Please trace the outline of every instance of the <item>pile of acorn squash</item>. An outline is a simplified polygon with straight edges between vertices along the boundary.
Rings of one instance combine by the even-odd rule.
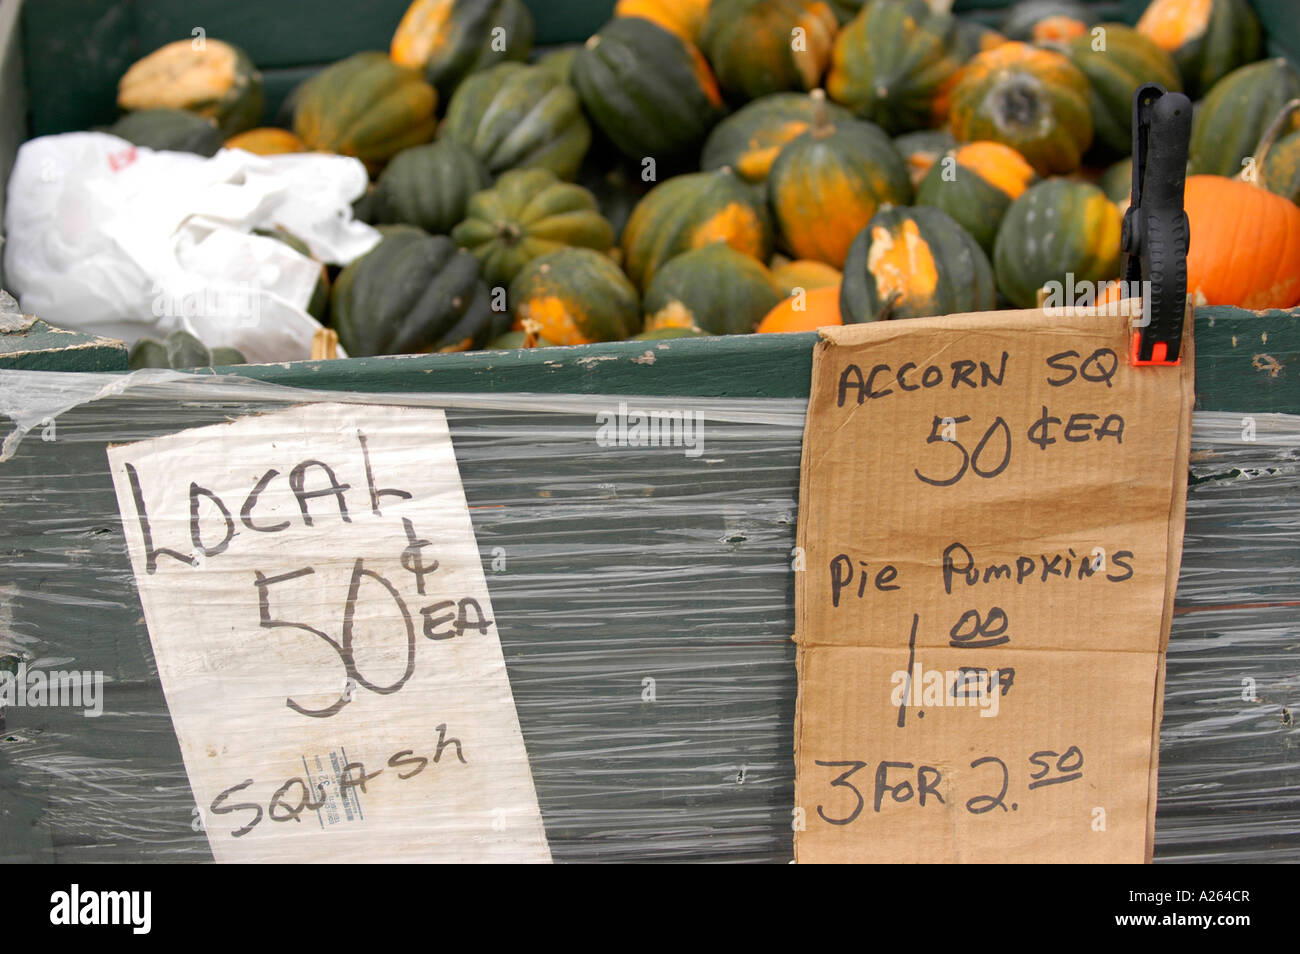
[[[1130,191],[1131,99],[1138,84],[1153,81],[1196,98],[1186,206],[1192,226],[1188,290],[1204,302],[1258,308],[1296,306],[1300,296],[1300,71],[1285,59],[1263,59],[1265,36],[1248,0],[1152,0],[1136,27],[1095,22],[1086,3],[1028,0],[1009,7],[998,31],[949,12],[941,0],[618,0],[612,20],[581,46],[534,51],[532,17],[522,0],[415,0],[397,26],[389,52],[359,52],[306,80],[285,105],[284,128],[253,128],[263,111],[260,75],[242,52],[219,41],[171,43],[135,64],[121,80],[119,102],[126,114],[113,131],[139,144],[211,154],[223,144],[262,154],[320,150],[355,156],[369,168],[373,184],[355,211],[383,231],[380,245],[333,276],[326,318],[352,356],[807,329],[832,324],[1031,306],[1048,282],[1101,283],[1118,277],[1121,218]]]

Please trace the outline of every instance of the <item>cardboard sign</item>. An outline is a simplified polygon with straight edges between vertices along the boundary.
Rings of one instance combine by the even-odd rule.
[[[319,403],[108,449],[109,459],[135,577],[161,679],[202,822],[217,861],[550,861],[549,850],[445,415],[440,410]]]
[[[1144,861],[1150,851],[1163,668],[1181,547],[1192,398],[1191,331],[1180,368],[1131,368],[1126,358],[1131,319],[1122,315],[1052,315],[1031,311],[874,323],[825,330],[815,355],[804,443],[799,532],[806,569],[797,575],[796,858],[802,862]]]

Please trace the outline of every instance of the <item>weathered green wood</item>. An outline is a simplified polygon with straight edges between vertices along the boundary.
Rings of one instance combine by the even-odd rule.
[[[656,342],[626,342],[508,352],[488,352],[307,362],[230,368],[224,371],[282,384],[336,390],[479,392],[490,391],[722,396],[807,397],[815,333],[678,339]],[[1256,313],[1233,308],[1203,308],[1196,311],[1197,407],[1202,410],[1300,413],[1300,311]]]
[[[109,372],[126,371],[128,367],[128,350],[121,341],[55,328],[38,319],[29,329],[20,332],[0,333],[0,369],[42,371],[100,371]]]
[[[281,384],[335,390],[432,392],[526,392],[771,397],[807,397],[815,333],[675,339],[653,342],[618,342],[561,348],[297,362],[223,369],[227,372]]]

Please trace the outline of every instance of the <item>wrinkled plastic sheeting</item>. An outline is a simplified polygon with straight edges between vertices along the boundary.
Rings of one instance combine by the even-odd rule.
[[[0,741],[0,860],[210,860],[158,678],[126,554],[104,448],[298,403],[332,400],[446,408],[551,849],[558,861],[669,859],[789,861],[792,847],[794,668],[793,569],[803,402],[794,400],[651,398],[514,394],[365,394],[307,391],[240,379],[155,371],[127,376],[0,373],[0,409],[18,424],[0,469],[0,542],[5,570],[0,591],[0,656],[107,673],[103,716],[95,719],[60,709],[10,709]],[[1168,665],[1156,841],[1156,860],[1300,860],[1300,806],[1294,720],[1300,677],[1300,417],[1197,414],[1183,566]],[[688,457],[681,448],[601,447],[596,442],[596,413],[620,405],[704,414],[703,453]]]

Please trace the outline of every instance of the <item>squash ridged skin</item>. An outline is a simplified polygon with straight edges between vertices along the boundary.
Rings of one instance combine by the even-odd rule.
[[[482,265],[484,278],[491,286],[507,286],[529,261],[568,246],[582,246],[604,253],[614,242],[613,229],[600,213],[594,195],[582,187],[560,181],[549,169],[513,169],[501,175],[493,187],[476,193],[469,200],[465,218],[452,231],[453,240],[473,253]]]
[[[649,329],[672,327],[698,328],[712,334],[741,334],[753,332],[763,317],[782,298],[764,264],[719,242],[677,255],[657,271],[644,296],[645,327]]]
[[[447,234],[465,218],[470,198],[475,193],[489,187],[491,178],[486,168],[470,150],[454,140],[441,139],[436,142],[403,150],[392,159],[377,180],[370,205],[370,217],[374,224],[407,224],[416,226],[432,234]]]
[[[705,143],[700,160],[701,169],[708,171],[728,166],[749,183],[759,184],[765,181],[772,165],[783,146],[810,128],[821,109],[829,122],[837,122],[852,118],[848,110],[836,104],[819,100],[817,95],[785,92],[772,94],[753,101],[721,121],[713,129]]]
[[[1154,81],[1174,93],[1182,90],[1181,76],[1169,55],[1147,37],[1124,25],[1107,23],[1100,26],[1104,31],[1105,48],[1100,50],[1094,49],[1094,37],[1089,33],[1072,41],[1066,51],[1071,61],[1088,79],[1091,89],[1090,101],[1096,144],[1105,146],[1115,154],[1124,155],[1132,152],[1131,116],[1133,96],[1139,86]]]
[[[137,61],[125,72],[118,85],[118,105],[125,111],[161,108],[183,109],[213,121],[225,138],[256,127],[265,108],[262,77],[246,53],[241,48],[210,37],[198,50],[190,40],[178,40],[163,46]],[[218,65],[226,67],[229,73],[227,86],[219,91],[207,88]]]
[[[743,101],[786,90],[811,90],[818,85],[830,59],[838,22],[833,11],[823,0],[712,0],[700,37],[700,47],[707,57],[723,90],[730,96]],[[801,49],[796,49],[792,40],[795,29],[803,29]]]
[[[531,51],[535,33],[533,17],[523,0],[414,0],[396,29],[390,48],[391,59],[402,65],[422,70],[443,101],[448,100],[461,82],[470,74],[504,61],[525,61]],[[504,37],[504,45],[498,50],[494,41],[496,37]]]
[[[293,131],[309,148],[354,156],[374,171],[401,150],[432,140],[436,128],[435,109],[438,94],[416,71],[398,66],[381,53],[371,51],[356,54],[329,67],[306,82],[295,96]]]
[[[1184,90],[1193,100],[1202,97],[1223,77],[1241,66],[1258,59],[1262,51],[1262,34],[1258,18],[1245,0],[1210,0],[1207,18],[1196,21],[1187,20],[1189,7],[1185,0],[1152,0],[1138,21],[1137,29],[1154,40],[1171,55],[1182,77]]]
[[[737,250],[760,261],[766,261],[771,253],[772,233],[770,220],[758,189],[746,183],[727,167],[716,171],[684,174],[661,182],[637,204],[624,229],[622,240],[625,269],[638,288],[646,289],[658,269],[677,254],[722,240]]]
[[[467,77],[449,102],[441,136],[461,143],[471,150],[494,175],[511,168],[547,168],[562,179],[571,180],[576,174],[591,142],[591,130],[583,115],[576,91],[546,69],[514,63],[504,63]]]
[[[877,126],[864,120],[852,119],[814,127],[785,145],[773,166],[768,181],[768,198],[782,243],[796,258],[816,259],[841,269],[853,239],[884,204],[908,204],[914,193],[906,166],[890,138]]]
[[[1005,143],[1023,154],[1040,175],[1075,172],[1094,137],[1088,78],[1063,54],[1014,41],[975,56],[963,69],[961,78],[953,90],[949,129],[960,142],[988,140]]]
[[[820,261],[808,259],[797,259],[779,264],[773,264],[770,270],[772,282],[782,297],[788,297],[800,289],[807,291],[821,287],[838,286],[842,281],[842,274],[839,269]]]
[[[1243,170],[1243,160],[1253,156],[1262,136],[1285,103],[1300,96],[1300,73],[1287,60],[1276,58],[1255,63],[1239,68],[1220,80],[1199,105],[1194,116],[1189,151],[1189,169],[1192,174],[1237,175]],[[1300,114],[1293,114],[1288,130],[1300,129]]]
[[[645,19],[629,17],[613,19],[589,40],[573,61],[572,80],[588,115],[620,152],[635,162],[653,158],[660,170],[694,160],[706,135],[724,113],[724,104],[704,55],[681,38]]]
[[[977,242],[946,213],[930,207],[887,207],[881,210],[855,239],[846,262],[840,293],[840,309],[844,323],[860,323],[883,319],[910,318],[990,310],[996,307],[997,297],[992,267]]]
[[[413,226],[383,226],[381,243],[341,270],[331,295],[331,319],[341,344],[352,357],[458,350],[480,347],[506,330],[509,313],[492,311],[489,290],[480,279],[477,261],[445,236],[432,236]]]
[[[1087,283],[1102,283],[1118,278],[1120,259],[1119,245],[1121,218],[1115,205],[1100,188],[1083,182],[1055,179],[1036,184],[1012,204],[1002,222],[995,245],[994,266],[999,290],[1018,308],[1036,307],[1038,293],[1048,282],[1058,282],[1068,287],[1067,275],[1072,274],[1076,289]]]
[[[128,113],[105,131],[137,145],[156,150],[190,152],[206,157],[212,157],[222,146],[221,134],[213,122],[189,111],[169,109],[150,109]]]
[[[1261,181],[1269,190],[1290,200],[1294,203],[1300,204],[1300,130],[1281,137],[1274,142],[1263,164],[1261,172]]]
[[[826,87],[831,98],[852,110],[857,117],[874,122],[893,135],[940,124],[941,118],[937,105],[964,58],[958,49],[957,20],[946,14],[932,14],[926,0],[871,2],[837,36]]]
[[[535,326],[540,336],[559,345],[571,345],[624,339],[641,331],[640,302],[636,289],[615,263],[607,256],[590,249],[570,247],[533,259],[518,274],[510,286],[509,295],[515,319],[514,330],[525,330]]]
[[[938,208],[950,216],[971,234],[986,254],[992,255],[999,225],[1011,203],[1038,179],[1031,166],[1014,150],[999,143],[979,142],[958,147],[948,152],[944,158],[933,166],[917,191],[916,205]],[[946,159],[952,159],[951,176],[945,176]]]

